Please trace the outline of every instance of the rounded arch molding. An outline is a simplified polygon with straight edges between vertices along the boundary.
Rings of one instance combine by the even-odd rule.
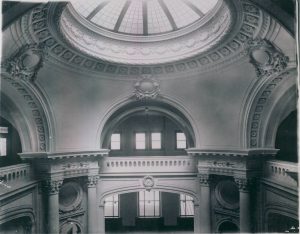
[[[293,69],[276,76],[271,77],[259,83],[253,92],[253,96],[248,98],[248,104],[246,103],[244,110],[245,115],[244,115],[242,123],[247,128],[241,128],[244,132],[242,133],[243,145],[248,148],[274,148],[277,129],[283,119],[287,117],[290,113],[296,109],[297,95],[296,79],[297,75],[295,70]]]
[[[119,123],[132,116],[137,113],[142,112],[147,108],[147,111],[149,111],[161,114],[169,118],[180,126],[185,133],[190,144],[189,147],[195,147],[200,141],[199,133],[196,122],[193,118],[190,111],[185,108],[180,102],[174,99],[167,97],[163,97],[161,96],[154,100],[136,100],[133,96],[128,96],[117,102],[108,110],[99,124],[96,140],[96,145],[99,145],[99,141],[101,147],[104,148],[108,146],[108,138],[113,131],[115,126]]]
[[[43,92],[37,84],[22,80],[12,78],[10,75],[2,73],[2,84],[1,97],[5,97],[1,101],[1,105],[7,107],[5,115],[9,118],[8,121],[12,121],[20,135],[22,146],[22,152],[40,152],[51,151],[55,145],[53,136],[55,135],[54,120],[52,112],[48,101]],[[25,122],[25,126],[20,126],[24,124]]]

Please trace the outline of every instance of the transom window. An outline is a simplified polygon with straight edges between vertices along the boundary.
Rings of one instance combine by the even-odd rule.
[[[194,216],[194,202],[192,197],[184,194],[180,194],[180,216],[186,217],[193,216]]]
[[[140,191],[139,194],[139,216],[142,217],[159,217],[160,215],[160,192],[151,190],[152,191]]]
[[[151,148],[154,149],[160,149],[162,148],[161,139],[161,133],[151,133]]]
[[[7,143],[8,131],[8,127],[0,127],[0,156],[7,156]]]
[[[111,136],[111,149],[114,150],[120,150],[121,148],[121,137],[120,133],[113,133]]]
[[[187,144],[186,141],[186,137],[184,133],[182,132],[176,132],[176,148],[179,149],[186,149]]]
[[[119,217],[119,196],[118,194],[114,194],[114,195],[106,197],[104,200],[104,213],[105,217]]]
[[[146,134],[144,133],[136,133],[135,136],[136,149],[138,149],[142,150],[146,149]]]

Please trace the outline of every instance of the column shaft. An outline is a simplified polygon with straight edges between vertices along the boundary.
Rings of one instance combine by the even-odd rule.
[[[208,186],[201,186],[200,189],[200,204],[199,202],[200,208],[199,217],[200,229],[200,233],[211,233],[211,219],[210,204],[211,206],[210,199],[210,187]]]
[[[49,234],[55,234],[59,233],[59,198],[58,193],[50,193],[52,194],[48,194],[48,218],[47,216],[48,222],[48,228]]]
[[[97,207],[97,196],[96,187],[88,187],[88,227],[89,233],[98,233],[97,228],[98,224]]]
[[[245,233],[247,233],[251,232],[251,226],[250,211],[251,207],[250,206],[250,196],[249,192],[241,191],[240,192],[240,232]]]

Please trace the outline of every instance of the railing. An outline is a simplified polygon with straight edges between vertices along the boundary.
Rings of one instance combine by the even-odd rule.
[[[265,168],[264,173],[266,178],[273,180],[278,183],[285,185],[283,186],[288,186],[297,187],[298,173],[298,164],[296,163],[281,161],[277,160],[273,160],[271,161],[267,161],[265,165]]]
[[[31,177],[31,169],[29,164],[16,164],[18,165],[14,165],[0,168],[0,191],[4,192],[4,190],[10,189],[14,187],[15,188],[21,185],[22,183],[30,181]]]
[[[136,156],[134,157],[107,157],[102,160],[102,164],[100,168],[102,174],[108,174],[112,173],[115,174],[121,174],[128,173],[126,174],[137,173],[195,173],[197,170],[195,162],[193,157],[189,156],[151,156],[147,157],[141,156]]]

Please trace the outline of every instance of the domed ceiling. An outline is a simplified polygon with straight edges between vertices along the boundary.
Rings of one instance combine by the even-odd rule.
[[[86,19],[99,27],[112,31],[120,33],[138,35],[148,35],[165,33],[179,30],[204,18],[217,4],[218,0],[94,0],[88,1],[77,0],[72,1],[72,5],[79,14]]]
[[[68,4],[61,17],[61,30],[67,40],[81,51],[99,59],[105,60],[116,63],[131,64],[140,65],[165,63],[184,59],[208,50],[222,40],[230,28],[232,20],[232,14],[226,1],[220,0],[106,0],[94,0],[86,2],[81,0],[76,0]]]

